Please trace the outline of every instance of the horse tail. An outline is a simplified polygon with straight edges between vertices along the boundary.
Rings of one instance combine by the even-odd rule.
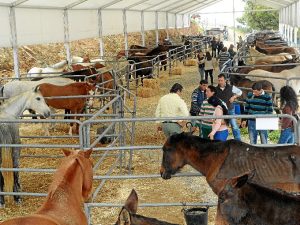
[[[1,154],[2,152],[2,168],[13,168],[12,151],[12,147],[2,147]],[[14,180],[13,171],[2,171],[3,176],[4,180],[4,188],[5,192],[13,192],[14,182]],[[11,202],[12,198],[12,196],[9,197],[9,202]]]

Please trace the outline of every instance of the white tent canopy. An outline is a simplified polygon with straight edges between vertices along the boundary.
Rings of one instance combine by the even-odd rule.
[[[0,47],[11,47],[15,41],[18,45],[39,44],[57,42],[66,42],[66,37],[69,41],[87,38],[117,34],[121,34],[125,32],[138,32],[150,30],[187,27],[190,25],[189,16],[189,12],[197,8],[205,7],[215,2],[214,0],[166,0],[164,1],[158,0],[60,0],[0,0],[0,24],[1,28],[0,39]]]

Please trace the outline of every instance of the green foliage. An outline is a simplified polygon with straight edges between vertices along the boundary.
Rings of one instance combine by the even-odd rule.
[[[245,11],[242,17],[238,18],[237,19],[238,22],[252,29],[257,30],[278,30],[279,20],[279,15],[278,11],[251,11],[254,10],[263,10],[270,9],[264,6],[258,5],[250,1],[247,1],[245,7]]]

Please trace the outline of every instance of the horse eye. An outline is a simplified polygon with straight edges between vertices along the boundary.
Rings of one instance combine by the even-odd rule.
[[[40,101],[42,99],[39,97],[37,97],[36,100]]]

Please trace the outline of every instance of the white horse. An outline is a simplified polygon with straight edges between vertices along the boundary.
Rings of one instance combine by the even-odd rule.
[[[299,78],[300,70],[300,65],[292,69],[286,70],[284,70],[279,73],[268,72],[268,71],[257,69],[259,70],[253,70],[248,73],[248,75],[257,75],[259,76],[252,77],[249,79],[256,81],[264,79],[266,79],[271,82],[272,82],[275,88],[275,90],[280,90],[283,86],[287,85],[287,79],[289,79],[297,77]],[[292,87],[295,91],[298,95],[299,94],[300,88],[300,79],[293,79],[289,81],[288,85]]]
[[[40,84],[44,83],[48,83],[56,85],[63,86],[75,82],[74,80],[67,78],[60,77],[57,77],[53,78],[45,78],[38,81],[21,81],[17,80],[6,83],[1,89],[2,97],[10,98],[19,94],[30,90]]]
[[[28,109],[32,109],[46,117],[50,116],[50,109],[47,105],[43,97],[38,90],[38,86],[37,88],[31,90],[16,96],[12,98],[5,101],[0,107],[0,120],[11,120],[18,119],[23,112]],[[0,147],[0,167],[5,168],[19,168],[20,147],[8,147]],[[15,123],[9,123],[1,122],[0,127],[0,144],[19,144],[21,143],[19,135],[19,126]],[[10,192],[18,192],[20,188],[18,172],[14,171],[15,172],[0,172],[0,191],[3,192],[5,187],[5,191]],[[0,208],[5,207],[4,197],[3,195],[0,195]],[[21,202],[20,201],[20,196],[15,195],[14,198],[17,203]]]
[[[29,70],[27,74],[27,77],[34,78],[32,77],[50,76],[56,76],[60,75],[59,73],[63,72],[66,68],[68,65],[68,61],[66,60],[64,60],[60,62],[44,68],[34,67]]]

